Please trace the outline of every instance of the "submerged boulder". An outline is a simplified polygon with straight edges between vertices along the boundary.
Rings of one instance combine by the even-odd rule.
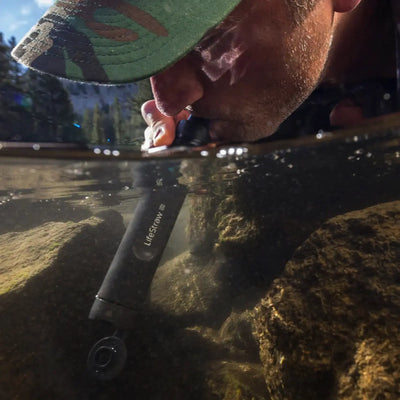
[[[88,320],[88,314],[95,295],[117,247],[123,231],[122,219],[117,212],[106,212],[100,217],[93,216],[78,222],[48,222],[38,227],[21,232],[6,233],[0,236],[0,314],[1,324],[0,347],[0,397],[6,399],[66,399],[81,398],[80,390],[87,352],[96,334],[95,324]]]
[[[256,335],[260,345],[260,354],[264,367],[265,379],[272,399],[398,399],[400,391],[400,335],[399,330],[400,308],[400,202],[391,202],[341,215],[326,222],[301,245],[287,264],[281,277],[275,280],[267,295],[256,308]]]
[[[254,317],[254,311],[237,312],[233,311],[218,330],[199,326],[185,329],[187,331],[197,335],[204,345],[203,351],[207,356],[204,361],[203,371],[206,390],[203,393],[202,399],[241,400],[269,400],[263,374],[263,369],[259,359],[257,344],[252,334]]]
[[[88,320],[88,313],[124,231],[121,215],[113,211],[99,216],[93,216],[77,222],[46,222],[32,229],[0,235],[0,312],[1,324],[0,347],[0,398],[27,400],[55,399],[62,400],[78,399],[99,400],[137,398],[187,400],[232,400],[266,400],[266,390],[256,344],[251,334],[253,314],[246,312],[231,312],[228,295],[223,291],[217,264],[213,268],[210,260],[200,260],[186,253],[160,267],[153,285],[153,305],[139,315],[126,341],[128,356],[126,365],[120,375],[110,382],[97,382],[86,371],[86,359],[90,348],[99,339],[114,333],[110,324]]]
[[[150,298],[152,306],[157,308],[168,314],[181,319],[187,324],[204,323],[211,325],[219,325],[229,314],[231,306],[231,300],[227,291],[224,287],[224,283],[219,274],[221,267],[220,263],[213,257],[212,259],[198,257],[193,255],[188,252],[185,252],[159,267],[154,277],[152,284]]]

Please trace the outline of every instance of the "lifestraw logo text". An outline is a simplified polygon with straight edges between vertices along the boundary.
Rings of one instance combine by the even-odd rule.
[[[148,232],[143,243],[147,246],[150,247],[156,235],[162,220],[164,213],[166,207],[165,204],[160,204],[158,211],[151,226],[149,227]]]

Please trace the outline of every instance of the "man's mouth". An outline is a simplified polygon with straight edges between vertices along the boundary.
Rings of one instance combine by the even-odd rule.
[[[217,120],[210,120],[209,125],[209,135],[212,141],[214,142],[219,140],[218,134],[216,132],[214,128],[215,122]]]

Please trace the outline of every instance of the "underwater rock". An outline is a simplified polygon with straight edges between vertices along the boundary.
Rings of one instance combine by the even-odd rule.
[[[113,328],[107,323],[88,320],[88,313],[124,231],[122,219],[118,213],[110,211],[78,221],[51,221],[21,232],[10,232],[0,235],[0,303],[1,332],[0,339],[0,399],[36,400],[49,399],[65,400],[76,399],[101,400],[137,398],[187,400],[218,400],[222,399],[265,400],[266,390],[256,344],[251,334],[253,316],[246,312],[231,312],[232,306],[230,294],[219,275],[224,264],[213,255],[204,259],[185,253],[160,267],[154,281],[152,299],[162,305],[161,313],[154,307],[146,310],[138,316],[135,326],[126,340],[128,352],[127,364],[119,376],[112,382],[97,382],[86,372],[86,360],[89,349],[100,338],[112,334]]]
[[[27,231],[6,233],[0,236],[0,314],[1,324],[0,347],[0,398],[5,399],[33,400],[38,399],[74,399],[83,398],[80,391],[85,369],[85,358],[93,340],[99,334],[96,323],[88,320],[88,314],[95,295],[118,245],[124,229],[121,216],[117,213],[111,211],[76,222],[49,222]]]
[[[150,299],[152,306],[157,308],[168,314],[173,315],[181,319],[187,324],[200,323],[208,323],[212,325],[217,325],[223,321],[229,313],[231,305],[229,294],[224,288],[223,283],[219,276],[220,263],[213,258],[211,259],[198,257],[193,255],[188,252],[185,252],[164,264],[158,268],[153,280],[151,288]]]
[[[217,234],[215,216],[216,199],[214,197],[207,195],[203,195],[201,196],[194,196],[189,198],[190,212],[190,220],[187,226],[186,231],[189,241],[190,253],[195,254],[203,255],[209,254],[211,255],[217,240]]]
[[[260,242],[260,232],[261,228],[255,219],[251,219],[239,212],[235,209],[236,201],[233,197],[228,197],[219,205],[217,213],[218,219],[218,223],[217,227],[218,231],[218,246],[225,252],[237,256],[243,255],[243,253],[249,253],[254,246],[254,243]]]
[[[400,391],[400,335],[399,330],[400,308],[400,202],[391,202],[348,213],[328,220],[301,245],[287,264],[281,277],[275,280],[266,296],[256,308],[256,335],[260,345],[260,354],[264,367],[265,379],[272,399],[398,399]]]
[[[263,377],[263,373],[262,366],[258,363],[251,363],[243,361],[217,361],[208,365],[208,371],[207,384],[210,389],[210,392],[214,394],[215,398],[223,400],[269,400]]]
[[[232,311],[229,317],[224,322],[220,328],[219,333],[221,340],[232,347],[236,352],[241,351],[245,352],[248,360],[259,361],[258,352],[258,345],[255,340],[253,333],[254,313],[246,309],[244,312],[238,312]]]
[[[247,310],[243,312],[232,312],[219,329],[214,329],[201,326],[186,328],[186,332],[193,334],[191,339],[193,344],[195,335],[203,346],[202,354],[207,354],[203,366],[204,381],[206,389],[203,394],[202,400],[212,400],[216,399],[227,400],[269,400],[263,374],[263,368],[259,359],[258,346],[252,333],[253,331],[254,312]]]

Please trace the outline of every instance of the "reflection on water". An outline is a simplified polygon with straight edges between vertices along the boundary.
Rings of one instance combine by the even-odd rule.
[[[260,399],[397,398],[399,387],[400,338],[397,331],[400,306],[399,264],[400,252],[400,141],[397,129],[341,137],[337,140],[320,140],[299,146],[292,145],[227,146],[189,154],[179,153],[172,161],[165,158],[110,161],[88,158],[50,159],[1,157],[0,162],[0,307],[1,318],[0,353],[0,398],[37,399]],[[113,380],[99,383],[85,370],[88,351],[98,339],[113,334],[112,323],[87,319],[92,303],[134,212],[149,182],[165,191],[164,208],[179,200],[167,194],[174,188],[185,188],[187,195],[145,301],[136,282],[131,296],[137,307],[129,324],[133,327],[126,338],[127,360],[124,370]],[[162,213],[150,217],[147,235],[161,229]],[[179,167],[178,182],[166,178],[163,172],[175,173]]]

